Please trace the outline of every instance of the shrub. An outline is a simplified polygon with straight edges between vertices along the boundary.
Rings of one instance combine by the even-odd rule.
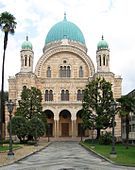
[[[45,131],[45,126],[43,122],[43,121],[36,117],[32,118],[29,122],[28,127],[29,125],[29,135],[32,136],[35,140],[40,137],[44,135]]]
[[[112,143],[112,136],[110,132],[105,132],[105,134],[101,135],[99,139],[99,144],[106,145],[108,145]]]
[[[20,143],[24,143],[26,136],[27,138],[28,132],[28,125],[27,127],[28,123],[27,119],[21,116],[15,116],[11,119],[12,127],[12,133],[13,135],[17,135],[18,139],[19,137]],[[9,121],[8,125],[7,129],[8,127],[8,133],[9,131],[9,127],[10,123]]]

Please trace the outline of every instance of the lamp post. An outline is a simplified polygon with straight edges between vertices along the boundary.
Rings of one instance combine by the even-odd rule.
[[[35,134],[35,146],[38,146],[38,140],[37,131],[37,127],[36,125]]]
[[[94,126],[91,127],[92,133],[92,148],[94,148]]]
[[[112,149],[110,153],[110,157],[115,158],[117,157],[117,154],[115,148],[115,128],[114,130],[115,126],[115,113],[117,105],[117,104],[114,100],[111,104],[112,112],[113,112],[112,125]]]
[[[81,132],[81,142],[83,139],[82,140],[83,132],[83,127],[82,122],[80,126],[81,130],[80,128]]]
[[[12,124],[11,123],[12,113],[14,106],[14,102],[13,104],[12,100],[9,100],[6,105],[7,105],[7,107],[9,114],[9,121],[10,119],[9,127],[9,131],[10,129],[9,134],[9,138],[10,136],[9,141],[9,149],[8,156],[10,157],[14,156],[14,154],[12,150]]]
[[[48,124],[48,142],[50,142],[50,124]]]

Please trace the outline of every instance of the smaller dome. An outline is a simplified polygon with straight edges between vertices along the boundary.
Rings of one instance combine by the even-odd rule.
[[[24,49],[28,49],[32,50],[33,46],[32,48],[32,44],[29,40],[28,42],[28,36],[26,36],[26,41],[23,42],[21,48]]]
[[[103,49],[108,49],[109,45],[108,44],[104,39],[103,34],[102,36],[102,40],[98,42],[100,43],[97,44],[97,48],[98,50]]]

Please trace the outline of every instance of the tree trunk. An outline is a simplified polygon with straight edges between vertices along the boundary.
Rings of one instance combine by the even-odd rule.
[[[102,129],[97,128],[97,135],[96,139],[99,139],[100,135],[100,130]]]
[[[4,127],[5,121],[5,107],[4,92],[4,73],[5,59],[5,54],[7,45],[8,37],[8,32],[5,32],[4,41],[4,49],[3,56],[2,71],[2,75],[1,90],[1,112],[0,116],[1,114],[0,121],[0,141],[2,141],[2,139],[3,139],[5,135],[3,127]]]
[[[129,137],[129,115],[127,113],[126,118],[126,149],[128,149]]]

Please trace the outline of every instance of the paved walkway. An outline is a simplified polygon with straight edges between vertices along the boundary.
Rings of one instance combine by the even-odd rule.
[[[96,156],[90,152],[86,150],[76,142],[53,142],[53,143],[48,146],[48,147],[37,153],[33,155],[19,161],[18,162],[8,166],[1,167],[0,170],[135,170],[135,168],[133,167],[116,166]]]

